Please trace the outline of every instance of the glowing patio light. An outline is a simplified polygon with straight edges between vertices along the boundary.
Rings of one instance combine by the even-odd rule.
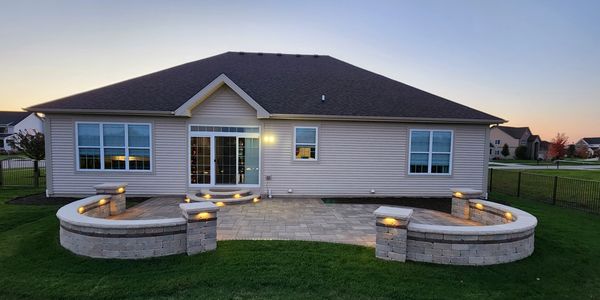
[[[226,205],[222,202],[217,202],[214,204],[220,207],[224,206]]]
[[[78,212],[79,214],[83,214],[85,212],[85,208],[82,206],[78,208]]]
[[[189,203],[191,202],[191,199],[189,197],[185,197],[184,202]]]
[[[196,215],[196,219],[202,220],[205,219],[209,219],[210,217],[210,213],[206,212],[201,212]]]
[[[107,203],[108,201],[106,199],[102,199],[98,201],[98,205],[101,206]]]
[[[275,138],[274,136],[269,134],[270,135],[264,135],[263,137],[263,141],[268,144],[271,144],[275,142]]]
[[[476,203],[475,206],[477,209],[482,210],[483,210],[484,207],[483,204],[479,203]]]
[[[256,203],[260,201],[261,200],[257,197],[255,197],[254,199],[253,197],[253,202]]]
[[[512,220],[513,217],[511,213],[509,212],[505,212],[505,213],[504,215],[507,220]]]
[[[209,194],[206,194],[202,197],[206,199],[210,199],[213,197]]]
[[[462,198],[463,196],[464,195],[460,192],[455,192],[453,196],[457,198]]]
[[[390,217],[385,217],[383,220],[383,224],[390,226],[398,226],[399,224],[398,220],[394,218]]]
[[[238,199],[242,197],[241,196],[240,194],[236,194],[235,193],[234,198]]]
[[[125,192],[125,188],[123,187],[121,187],[117,189],[118,194],[119,193],[121,193]]]

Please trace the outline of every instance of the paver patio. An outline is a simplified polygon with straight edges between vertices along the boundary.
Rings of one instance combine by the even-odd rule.
[[[319,199],[286,199],[266,199],[254,204],[230,205],[221,207],[218,215],[217,240],[238,240],[261,239],[322,241],[370,246],[375,246],[375,220],[372,212],[381,205],[377,204],[325,204]],[[115,219],[147,219],[180,217],[181,213],[178,204],[182,202],[183,197],[158,197],[150,199],[129,209],[123,214],[111,218]],[[411,222],[442,225],[476,226],[481,224],[473,221],[456,218],[446,213],[430,210],[415,208]]]

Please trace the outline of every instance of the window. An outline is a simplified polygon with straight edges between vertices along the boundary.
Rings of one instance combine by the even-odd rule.
[[[443,174],[450,175],[451,166],[452,146],[453,135],[452,131],[442,130],[411,130],[410,135],[409,174]]]
[[[318,129],[315,127],[295,127],[294,142],[294,160],[317,160],[318,144]]]
[[[495,153],[496,155],[500,155],[500,151],[498,150],[496,150]]]
[[[150,124],[99,123],[77,123],[77,145],[78,169],[83,170],[151,170]]]
[[[500,145],[501,140],[500,142],[500,140],[495,140],[495,145]]]

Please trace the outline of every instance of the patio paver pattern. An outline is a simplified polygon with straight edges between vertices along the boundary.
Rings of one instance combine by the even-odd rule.
[[[218,214],[217,229],[217,240],[246,240],[250,239],[271,240],[296,240],[319,241],[353,244],[373,247],[375,243],[375,219],[372,212],[382,205],[376,204],[324,204],[320,199],[287,198],[283,199],[266,199],[254,204],[230,205],[221,207]],[[110,218],[115,219],[137,219],[170,218],[182,216],[177,204],[182,203],[183,197],[155,197],[129,209],[123,214]],[[473,221],[456,218],[446,213],[425,209],[413,208],[414,212],[410,222],[441,225],[477,226],[482,224]]]

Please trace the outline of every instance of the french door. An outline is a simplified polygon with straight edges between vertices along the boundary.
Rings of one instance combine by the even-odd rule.
[[[259,136],[246,136],[230,135],[226,136],[214,135],[208,135],[204,136],[190,136],[190,185],[216,186],[245,185],[258,185],[260,176],[260,165]]]

